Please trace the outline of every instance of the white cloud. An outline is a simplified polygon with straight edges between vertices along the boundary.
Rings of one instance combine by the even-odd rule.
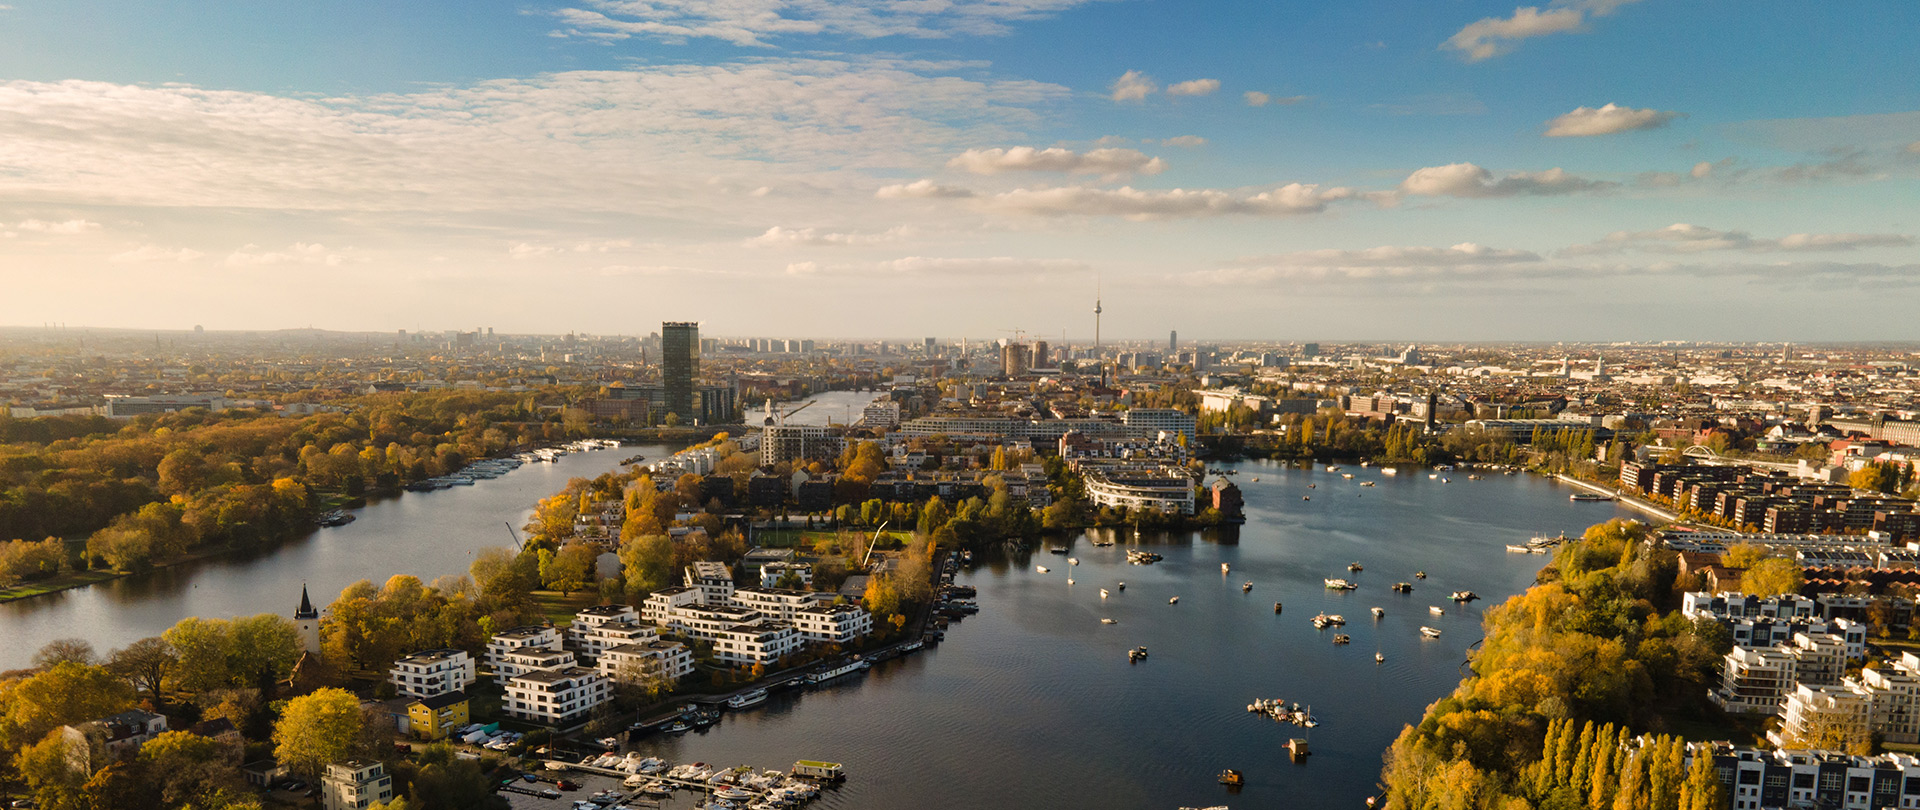
[[[1235,263],[1246,266],[1188,273],[1187,280],[1203,284],[1228,285],[1288,280],[1350,280],[1407,278],[1441,275],[1459,275],[1487,273],[1506,266],[1542,262],[1542,257],[1529,251],[1495,248],[1469,242],[1446,247],[1387,246],[1358,250],[1310,250],[1241,260]]]
[[[1697,179],[1704,179],[1711,175],[1714,170],[1714,164],[1708,161],[1700,161],[1693,166],[1689,173],[1692,178]]]
[[[1691,253],[1715,251],[1788,252],[1844,251],[1876,247],[1902,247],[1914,244],[1913,238],[1898,234],[1816,233],[1799,233],[1776,238],[1757,238],[1744,231],[1715,229],[1686,223],[1678,223],[1651,231],[1616,231],[1594,243],[1571,246],[1561,251],[1562,255],[1597,255],[1630,251],[1672,253]]]
[[[1909,154],[1920,155],[1920,141],[1915,141],[1908,144],[1904,147],[1904,151]]]
[[[1106,189],[1080,186],[1034,189],[1016,189],[982,201],[988,210],[1049,216],[1089,215],[1094,216],[1116,216],[1142,220],[1236,215],[1273,216],[1318,213],[1329,203],[1359,196],[1349,188],[1327,188],[1296,183],[1257,193],[1247,194],[1208,189],[1153,191],[1130,188]]]
[[[1169,85],[1166,89],[1166,93],[1171,96],[1205,96],[1217,91],[1221,83],[1216,79],[1205,78],[1185,81]]]
[[[1261,91],[1248,91],[1242,95],[1249,106],[1259,107],[1271,104],[1284,106],[1299,104],[1309,97],[1305,95],[1283,96],[1275,96]]]
[[[1062,148],[1039,149],[1023,146],[1014,148],[970,149],[948,161],[948,167],[979,174],[1027,171],[1081,174],[1157,174],[1166,168],[1164,161],[1132,149],[1104,148],[1078,153]]]
[[[921,179],[911,183],[887,185],[877,190],[875,196],[880,199],[952,199],[974,197],[973,191],[963,188],[939,185],[928,179]]]
[[[295,264],[320,265],[334,267],[346,264],[349,260],[346,255],[330,251],[323,245],[315,243],[297,243],[283,251],[263,251],[256,245],[247,245],[229,254],[224,261],[226,265],[237,267]]]
[[[1458,51],[1467,62],[1478,62],[1509,52],[1520,40],[1553,34],[1581,31],[1589,19],[1609,15],[1620,7],[1638,0],[1560,0],[1544,10],[1539,7],[1517,7],[1511,17],[1490,17],[1468,24],[1439,47]]]
[[[598,240],[584,240],[567,243],[538,244],[521,241],[514,242],[509,245],[507,251],[510,258],[521,259],[560,255],[572,253],[581,254],[597,253],[601,254],[633,248],[634,243],[631,239],[602,239]]]
[[[20,222],[16,227],[21,230],[36,232],[51,235],[76,235],[101,229],[103,226],[99,223],[81,219],[72,219],[60,221],[48,221],[36,219],[30,219]]]
[[[968,258],[910,256],[882,262],[828,265],[812,261],[790,263],[786,268],[788,275],[807,276],[911,276],[925,278],[949,277],[965,279],[986,276],[1010,276],[1023,278],[1047,273],[1068,272],[1076,273],[1089,271],[1090,267],[1083,262],[1066,259],[1040,259],[1004,256]]]
[[[881,233],[873,234],[822,231],[812,227],[794,229],[774,225],[758,236],[746,241],[748,245],[762,247],[833,247],[856,246],[896,241],[910,234],[912,230],[905,226],[896,227]]]
[[[1184,135],[1167,138],[1161,141],[1162,145],[1170,146],[1191,148],[1195,148],[1206,145],[1209,142],[1203,137],[1191,135]]]
[[[1110,86],[1110,98],[1115,101],[1139,101],[1157,90],[1158,86],[1151,78],[1137,70],[1128,70]]]
[[[1086,3],[1090,0],[835,0],[831,2],[795,2],[791,0],[583,0],[580,5],[553,12],[563,27],[552,35],[606,41],[641,36],[677,44],[699,38],[716,39],[743,46],[767,46],[769,39],[786,36],[831,35],[864,38],[896,36],[937,39],[957,35],[999,35],[1007,33],[1014,22],[1042,19]]]
[[[854,172],[922,166],[928,153],[956,152],[968,144],[1008,140],[1034,120],[1033,106],[1067,97],[1065,88],[1031,82],[969,79],[925,63],[865,59],[852,62],[793,60],[572,72],[407,93],[353,97],[295,98],[176,85],[136,86],[84,81],[0,81],[0,159],[12,197],[62,205],[208,207],[326,211],[541,212],[546,216],[585,211],[677,219],[727,217],[750,188],[825,185],[857,188]]]
[[[1609,103],[1599,108],[1580,107],[1547,122],[1545,134],[1551,137],[1592,136],[1663,127],[1680,113],[1650,109],[1636,109]]]
[[[152,245],[146,245],[138,248],[109,256],[108,261],[115,263],[133,264],[148,263],[183,263],[195,261],[206,256],[202,252],[186,248],[170,249]]]
[[[1532,195],[1556,195],[1601,190],[1612,187],[1614,183],[1581,178],[1556,168],[1538,172],[1515,173],[1496,180],[1491,171],[1474,164],[1464,162],[1416,170],[1401,183],[1400,192],[1413,195],[1487,198]]]

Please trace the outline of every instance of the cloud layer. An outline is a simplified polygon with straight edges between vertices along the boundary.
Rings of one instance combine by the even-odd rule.
[[[1603,135],[1629,131],[1662,127],[1680,114],[1674,112],[1651,109],[1636,109],[1609,103],[1599,108],[1580,107],[1547,122],[1545,135],[1552,137],[1574,137]]]
[[[1776,238],[1758,238],[1739,230],[1721,230],[1685,223],[1676,224],[1650,231],[1616,231],[1595,243],[1572,246],[1562,251],[1562,255],[1598,255],[1631,251],[1669,253],[1691,253],[1715,251],[1779,252],[1845,251],[1875,247],[1901,247],[1914,245],[1913,238],[1901,234],[1818,233],[1799,233]]]
[[[767,47],[771,40],[803,36],[832,35],[859,38],[889,37],[944,38],[959,35],[1000,35],[1008,32],[1012,23],[1046,18],[1090,0],[834,0],[828,3],[785,0],[588,0],[580,5],[552,12],[562,25],[555,35],[613,41],[640,36],[672,43],[709,38],[747,47]]]
[[[1415,170],[1400,186],[1400,192],[1411,195],[1475,198],[1557,195],[1603,190],[1612,187],[1614,183],[1577,177],[1559,168],[1536,172],[1519,172],[1496,179],[1491,171],[1472,163],[1464,162]]]
[[[1467,62],[1479,62],[1511,51],[1517,43],[1526,39],[1554,34],[1582,31],[1589,19],[1611,15],[1617,8],[1639,0],[1559,0],[1544,10],[1539,7],[1518,7],[1511,16],[1483,18],[1464,27],[1440,46],[1458,52]]]
[[[1009,172],[1057,172],[1073,174],[1158,174],[1167,167],[1164,161],[1132,149],[1118,148],[1103,148],[1081,153],[1061,148],[1041,149],[1023,146],[1010,148],[970,149],[948,161],[948,167],[976,174],[988,175]]]

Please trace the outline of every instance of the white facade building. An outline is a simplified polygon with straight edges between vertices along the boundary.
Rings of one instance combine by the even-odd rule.
[[[1085,491],[1096,506],[1123,507],[1130,509],[1150,509],[1172,514],[1190,515],[1194,513],[1193,481],[1183,469],[1169,467],[1151,471],[1127,472],[1087,469],[1083,471]]]
[[[382,763],[352,760],[345,762],[328,764],[323,776],[321,790],[325,810],[362,810],[372,805],[392,801],[394,794],[391,776],[386,773]]]
[[[471,656],[463,650],[439,649],[419,652],[396,661],[389,674],[389,681],[395,685],[397,694],[402,697],[425,698],[458,691],[464,691],[476,681],[475,666]]]
[[[737,664],[769,664],[800,649],[802,640],[794,626],[786,621],[761,620],[752,623],[737,625],[714,633],[714,658],[719,661]]]
[[[574,666],[555,670],[530,672],[514,678],[507,682],[502,708],[513,717],[546,725],[565,725],[585,719],[592,709],[612,699],[611,680],[596,670]]]
[[[693,563],[683,573],[685,586],[700,588],[704,603],[712,605],[725,604],[731,599],[735,587],[731,570],[727,565],[717,562],[702,561]]]
[[[792,573],[797,577],[803,586],[811,586],[813,577],[813,567],[810,563],[781,561],[775,561],[763,565],[760,570],[760,585],[765,588],[774,588],[785,575]]]
[[[700,606],[706,604],[704,597],[700,589],[696,587],[682,587],[665,589],[651,593],[643,604],[642,617],[644,621],[663,627],[668,625],[673,611],[680,607]]]
[[[1196,417],[1179,410],[1167,408],[1131,408],[1124,413],[1122,421],[1124,425],[1139,435],[1151,437],[1161,432],[1184,437],[1190,444],[1196,437]]]
[[[606,649],[597,662],[597,670],[609,678],[618,681],[631,677],[631,673],[659,673],[672,682],[692,673],[694,668],[691,652],[686,646],[677,642],[655,640],[647,643],[622,645]]]
[[[840,605],[825,605],[796,611],[792,618],[793,624],[803,640],[808,642],[846,644],[870,634],[873,629],[872,616],[868,611],[858,605],[844,604]]]
[[[783,620],[791,620],[796,611],[811,608],[830,601],[834,598],[834,594],[785,589],[749,587],[736,590],[732,597],[733,604],[756,611],[768,617]]]

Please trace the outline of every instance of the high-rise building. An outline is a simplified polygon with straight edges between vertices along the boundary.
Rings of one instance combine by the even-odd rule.
[[[700,343],[697,322],[663,322],[661,335],[662,349],[661,372],[666,397],[665,410],[689,422],[697,416],[694,400],[694,387],[697,376]]]
[[[936,339],[932,337],[926,337],[924,340],[924,351],[927,356],[932,356],[936,354]]]
[[[1049,344],[1045,341],[1034,341],[1032,351],[1031,368],[1047,368],[1051,367],[1049,360]]]
[[[1023,344],[1010,342],[1001,349],[1002,375],[1009,377],[1019,376],[1027,371],[1032,356],[1029,347]]]
[[[1171,354],[1178,352],[1178,347],[1177,330],[1170,330],[1168,348],[1168,353]]]
[[[1315,357],[1319,354],[1320,348],[1319,343],[1305,343],[1302,348],[1302,356],[1309,358]]]

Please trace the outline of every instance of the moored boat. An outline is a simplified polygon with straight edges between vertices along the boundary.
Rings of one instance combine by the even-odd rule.
[[[1423,626],[1421,629],[1421,633],[1427,638],[1437,638],[1441,635],[1441,631],[1431,627]]]

